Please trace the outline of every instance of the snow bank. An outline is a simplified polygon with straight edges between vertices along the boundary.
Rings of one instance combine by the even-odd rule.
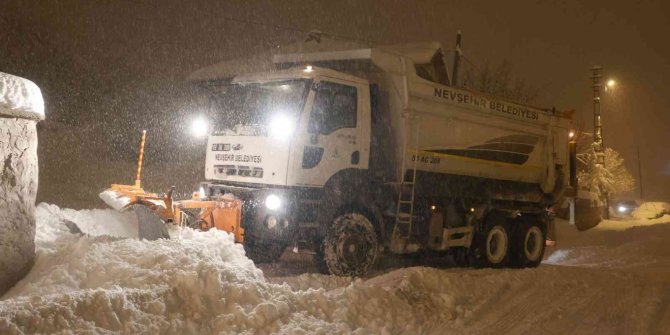
[[[219,231],[199,232],[187,229],[173,239],[152,242],[105,236],[71,235],[60,220],[73,220],[90,234],[106,231],[129,231],[135,226],[110,211],[71,211],[43,204],[38,207],[37,262],[30,275],[0,300],[0,333],[69,332],[73,333],[250,334],[394,334],[571,333],[651,333],[670,329],[668,282],[670,278],[668,267],[661,267],[651,276],[622,267],[595,268],[587,263],[573,263],[569,266],[543,265],[536,269],[511,270],[434,269],[420,267],[400,269],[366,280],[355,280],[312,274],[268,280],[244,255],[243,247],[233,243],[233,237]],[[603,232],[583,238],[577,245],[594,240],[604,246],[614,246],[626,235],[608,236],[629,233],[631,229],[618,232]],[[651,227],[633,228],[642,236],[658,235],[661,240],[669,236],[670,225],[659,224]],[[668,246],[654,245],[663,249],[637,252],[644,257],[654,254],[657,261],[670,259]],[[638,245],[630,245],[616,252],[619,256],[627,251],[635,256]],[[100,220],[123,227],[101,229]],[[577,237],[565,231],[566,238]]]
[[[38,120],[44,119],[44,103],[41,92],[38,86],[31,81],[26,79],[5,73],[0,72],[0,115]]]
[[[645,202],[632,212],[632,216],[637,219],[655,219],[660,217],[666,214],[670,214],[670,205],[666,202]]]
[[[76,333],[90,331],[169,333],[323,333],[376,333],[385,329],[414,333],[422,328],[423,322],[449,321],[462,312],[424,314],[419,306],[453,304],[449,297],[431,292],[441,287],[439,274],[426,269],[409,272],[406,278],[393,287],[343,279],[344,287],[334,285],[333,290],[307,288],[295,290],[288,284],[270,283],[245,255],[242,246],[234,243],[232,237],[221,231],[198,232],[186,228],[175,239],[152,242],[106,236],[90,236],[70,233],[62,220],[74,221],[83,231],[93,234],[105,232],[128,232],[135,224],[108,210],[73,211],[42,203],[37,209],[37,261],[31,273],[0,300],[0,332],[44,332],[71,331]],[[102,221],[117,228],[103,228]],[[418,293],[422,301],[414,301]],[[425,292],[410,292],[417,289]]]
[[[586,232],[577,233],[575,228],[564,222],[557,224],[559,240],[558,247],[547,256],[545,263],[550,264],[602,268],[628,269],[637,271],[641,269],[670,268],[670,248],[667,242],[670,238],[670,215],[662,218],[651,220],[604,220],[595,228]]]

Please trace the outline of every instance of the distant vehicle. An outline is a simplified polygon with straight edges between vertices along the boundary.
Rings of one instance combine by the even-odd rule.
[[[625,217],[630,216],[633,212],[635,210],[639,207],[639,204],[634,200],[629,200],[622,200],[615,202],[614,208],[615,216],[621,216]]]

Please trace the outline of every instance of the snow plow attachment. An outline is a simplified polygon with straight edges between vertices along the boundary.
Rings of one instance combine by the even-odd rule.
[[[138,220],[138,237],[142,239],[153,240],[170,238],[167,228],[169,224],[203,230],[208,230],[214,228],[234,234],[235,242],[243,243],[244,232],[241,226],[241,212],[242,204],[238,199],[225,197],[211,200],[203,200],[200,194],[194,193],[192,199],[186,200],[174,201],[172,197],[174,187],[162,196],[144,190],[141,186],[141,174],[146,131],[143,131],[141,140],[136,179],[134,185],[113,184],[109,188],[98,195],[107,205],[116,210],[121,211],[134,210]]]
[[[110,188],[100,193],[99,197],[109,206],[118,211],[132,210],[136,214],[138,221],[138,235],[139,239],[156,240],[162,238],[169,239],[169,234],[163,220],[169,220],[173,215],[168,208],[166,199],[171,197],[171,191],[166,195],[165,199],[159,197],[155,194],[146,192],[138,185],[121,185],[113,184]]]
[[[188,200],[173,201],[172,196],[173,190],[168,191],[162,198],[133,185],[120,185],[114,184],[109,188],[101,193],[100,198],[111,207],[120,211],[132,210],[136,214],[138,221],[138,235],[139,239],[156,240],[161,238],[170,239],[166,225],[184,226],[205,231],[214,228],[234,234],[235,242],[242,243],[244,238],[244,232],[241,226],[241,201],[234,199],[201,200],[199,194],[195,193],[192,199]]]

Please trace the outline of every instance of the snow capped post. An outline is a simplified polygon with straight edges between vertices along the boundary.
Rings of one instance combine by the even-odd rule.
[[[0,72],[0,158],[2,159],[0,167],[0,296],[10,288],[30,270],[35,256],[35,217],[34,212],[38,181],[37,136],[36,123],[44,118],[44,103],[40,89],[32,82],[26,79]]]

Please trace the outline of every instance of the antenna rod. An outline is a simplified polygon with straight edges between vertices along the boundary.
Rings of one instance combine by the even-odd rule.
[[[454,62],[452,80],[452,85],[457,87],[458,83],[458,77],[460,65],[461,51],[461,32],[459,29],[457,32],[456,46]]]
[[[140,144],[139,156],[138,161],[137,173],[135,181],[135,186],[137,187],[141,187],[141,174],[143,159],[144,149],[146,137],[146,130],[143,130],[142,133]]]

